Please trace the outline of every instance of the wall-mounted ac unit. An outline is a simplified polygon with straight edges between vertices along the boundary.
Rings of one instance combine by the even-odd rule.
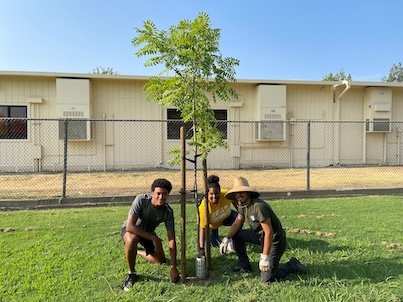
[[[286,122],[282,120],[273,120],[269,121],[265,120],[263,121],[257,122],[255,128],[255,138],[256,140],[265,141],[284,141],[286,136]]]
[[[363,104],[364,104],[363,112],[366,123],[366,132],[391,132],[391,127],[390,123],[392,116],[392,91],[390,88],[380,87],[369,87],[365,89],[364,100]]]
[[[371,121],[368,118],[366,121],[366,132],[390,132],[391,130],[391,126],[390,119],[387,118],[383,119],[376,118]]]
[[[91,139],[91,123],[89,120],[81,119],[68,119],[66,120],[59,120],[59,140],[64,140],[65,138],[66,130],[65,126],[67,122],[67,136],[68,140],[73,141],[86,141]]]
[[[286,86],[282,85],[258,85],[257,88],[258,112],[257,111],[258,122],[256,123],[255,134],[255,139],[262,141],[284,141],[286,137]]]
[[[66,118],[68,123],[67,128],[67,140],[73,140],[86,141],[91,139],[91,124],[90,120],[91,98],[91,82],[87,79],[74,79],[58,78],[56,81],[57,107],[57,115],[60,119],[59,124],[59,139],[61,140],[65,138],[65,124]]]

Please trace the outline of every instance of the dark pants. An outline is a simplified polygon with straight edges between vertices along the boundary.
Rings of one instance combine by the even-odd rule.
[[[218,239],[218,228],[214,230],[211,230],[210,233],[210,237],[211,245],[215,247],[218,247],[220,243]],[[236,211],[232,210],[231,211],[231,215],[224,220],[222,224],[222,225],[227,226],[231,226],[232,224],[235,220],[238,214]]]
[[[286,248],[286,237],[284,231],[283,239],[279,241],[273,243],[269,254],[271,269],[266,272],[261,272],[261,280],[267,282],[271,282],[278,281],[285,278],[289,275],[293,273],[293,269],[289,261],[283,266],[279,267],[279,263],[282,256]],[[261,245],[261,249],[263,249],[263,236],[256,234],[250,229],[242,229],[244,230],[239,230],[233,238],[234,246],[238,259],[237,266],[242,267],[246,267],[250,266],[249,258],[246,252],[246,248],[245,243],[247,242],[259,245]]]

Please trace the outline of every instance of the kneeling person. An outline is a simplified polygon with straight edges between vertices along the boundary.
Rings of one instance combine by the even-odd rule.
[[[166,258],[162,246],[162,239],[156,235],[155,230],[160,223],[164,222],[166,227],[171,259],[171,269],[170,273],[171,281],[175,282],[179,281],[179,273],[177,267],[177,252],[174,227],[174,217],[172,208],[166,202],[172,189],[171,183],[165,179],[155,179],[151,186],[151,194],[139,194],[134,200],[129,211],[127,219],[122,228],[122,235],[125,245],[125,254],[128,267],[128,274],[124,283],[123,288],[126,292],[131,288],[137,279],[135,267],[136,258],[137,254],[149,261],[153,263],[166,263]],[[143,249],[137,249],[138,242],[145,248]]]
[[[236,265],[230,269],[234,272],[251,272],[251,267],[245,244],[247,242],[256,244],[261,246],[261,254],[259,264],[259,268],[261,272],[261,281],[270,282],[278,281],[285,278],[291,274],[302,274],[307,272],[306,268],[295,258],[291,258],[284,266],[279,267],[280,260],[286,248],[286,235],[283,229],[280,221],[269,205],[264,201],[259,198],[260,194],[255,189],[250,187],[248,182],[244,177],[234,178],[234,187],[226,194],[226,198],[238,201],[238,215],[235,221],[232,225],[227,235],[223,240],[220,246],[220,253],[225,255],[229,239],[233,239],[235,251],[238,257],[238,261]],[[245,221],[250,225],[250,228],[244,229],[239,228]]]

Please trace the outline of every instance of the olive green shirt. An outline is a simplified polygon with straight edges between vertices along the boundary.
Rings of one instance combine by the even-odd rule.
[[[274,234],[273,241],[278,241],[284,237],[284,231],[280,221],[268,203],[258,198],[251,198],[251,203],[246,207],[242,207],[238,208],[239,214],[245,217],[245,221],[249,224],[254,233],[262,235],[263,231],[261,224],[264,221],[269,218],[271,222]]]

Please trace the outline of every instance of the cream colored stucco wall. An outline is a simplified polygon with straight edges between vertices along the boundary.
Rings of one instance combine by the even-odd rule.
[[[343,84],[335,87],[326,83],[305,83],[283,82],[274,84],[286,85],[286,141],[256,141],[253,121],[257,121],[258,99],[256,87],[260,82],[243,81],[233,84],[239,95],[239,99],[226,102],[219,100],[211,105],[213,109],[228,109],[228,150],[216,149],[209,155],[208,166],[215,169],[258,167],[302,167],[306,165],[307,131],[307,120],[311,121],[311,162],[313,166],[369,164],[401,164],[402,145],[401,124],[396,124],[390,133],[365,133],[365,125],[351,122],[363,120],[363,99],[366,85],[354,85],[339,97],[346,88]],[[166,110],[155,103],[145,101],[146,96],[142,89],[147,79],[127,77],[107,77],[89,76],[92,85],[91,118],[95,120],[92,124],[92,139],[88,141],[69,141],[69,164],[73,169],[84,170],[132,169],[154,167],[169,167],[168,162],[172,157],[166,151],[179,146],[179,140],[166,140],[166,127],[164,123],[151,123],[147,120],[166,120]],[[56,79],[59,75],[14,75],[0,74],[0,105],[27,105],[29,119],[42,119],[30,122],[28,140],[1,140],[0,145],[0,170],[15,171],[60,170],[63,164],[63,141],[58,139],[57,120],[42,120],[59,118],[56,103]],[[392,116],[395,121],[403,121],[403,86],[391,87],[393,97]],[[342,121],[347,123],[336,124],[327,123],[334,121]],[[136,120],[135,124],[126,120]],[[39,98],[42,102],[36,103]]]

